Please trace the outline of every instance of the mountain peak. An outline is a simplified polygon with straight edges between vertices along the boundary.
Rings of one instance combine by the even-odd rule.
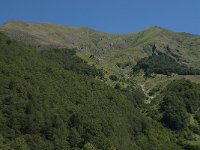
[[[9,20],[2,24],[4,25],[8,25],[13,24],[11,25],[16,24],[22,24],[20,25],[25,24],[27,24],[27,22],[17,20],[14,19],[10,20]]]
[[[142,30],[143,31],[150,31],[151,33],[151,31],[160,33],[161,32],[171,32],[171,31],[167,29],[160,26],[150,26],[152,27],[148,27]]]

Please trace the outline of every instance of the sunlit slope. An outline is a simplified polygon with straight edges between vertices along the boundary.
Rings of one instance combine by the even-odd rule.
[[[47,23],[29,23],[18,21],[10,21],[0,26],[0,31],[1,31],[10,37],[24,42],[29,45],[35,46],[37,49],[42,50],[53,48],[61,48],[65,47],[72,48],[76,48],[80,56],[84,59],[100,68],[103,68],[110,73],[113,73],[126,76],[130,71],[130,67],[124,68],[122,69],[116,66],[117,63],[129,63],[133,65],[141,58],[148,56],[152,54],[152,47],[155,45],[158,51],[165,53],[173,57],[182,63],[195,67],[200,67],[200,36],[184,33],[178,33],[170,31],[160,27],[154,27],[148,28],[138,32],[126,34],[114,34],[101,32],[97,31],[84,27],[77,28],[73,27],[69,27]]]

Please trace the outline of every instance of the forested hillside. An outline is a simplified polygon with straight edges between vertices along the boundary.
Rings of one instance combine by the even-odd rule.
[[[153,55],[148,57],[143,58],[137,62],[133,69],[133,72],[139,72],[141,69],[145,71],[146,74],[150,74],[154,73],[158,74],[171,75],[172,73],[182,75],[200,75],[200,71],[199,69],[195,69],[191,67],[189,67],[183,64],[178,63],[176,60],[169,56],[163,53],[155,54],[154,52]]]
[[[182,146],[187,150],[188,149],[197,150],[195,149],[200,149],[200,145],[199,141],[200,137],[200,124],[199,119],[200,97],[200,84],[198,84],[194,83],[189,80],[182,79],[180,80],[174,80],[169,83],[164,89],[152,102],[147,108],[148,115],[162,123],[163,125],[164,126],[170,129],[176,134],[177,134],[177,139]]]
[[[46,23],[30,23],[18,21],[11,21],[0,26],[0,71],[0,149],[7,150],[61,150],[65,149],[76,150],[175,150],[183,149],[188,150],[200,150],[200,144],[200,58],[200,36],[184,33],[176,33],[160,27],[151,27],[135,33],[123,34],[113,34],[96,31],[85,27],[76,28]]]
[[[28,150],[29,149],[33,150],[56,149],[60,150],[67,149],[77,150],[81,149],[88,150],[113,150],[146,149],[150,150],[158,149],[162,150],[181,149],[175,142],[174,138],[170,130],[164,128],[158,123],[140,113],[134,106],[134,95],[127,95],[126,93],[108,86],[93,77],[102,77],[101,71],[89,65],[76,56],[72,50],[52,50],[43,52],[39,52],[34,49],[23,44],[10,39],[2,34],[0,34],[0,127],[0,149]]]

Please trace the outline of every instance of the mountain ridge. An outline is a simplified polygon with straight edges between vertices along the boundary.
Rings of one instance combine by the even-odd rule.
[[[62,24],[50,22],[39,22],[25,21],[13,19],[9,19],[11,20],[6,21],[0,25],[1,26],[3,26],[9,24],[13,24],[17,23],[22,24],[45,24],[54,25],[62,27],[75,28],[73,29],[83,28],[99,32],[110,34],[119,35],[130,34],[140,32],[144,30],[153,29],[161,30],[165,30],[177,33],[181,33],[195,36],[200,36],[199,34],[189,33],[191,32],[178,31],[174,31],[170,29],[164,28],[165,27],[155,25],[151,26],[144,27],[143,29],[138,29],[140,30],[133,31],[122,33],[118,33],[108,32],[96,29],[86,26],[83,25],[79,26],[64,25]]]
[[[59,48],[72,48],[77,50],[77,54],[83,59],[89,63],[94,65],[98,68],[102,68],[111,74],[117,74],[119,75],[128,74],[131,70],[130,66],[124,69],[121,69],[116,66],[117,63],[125,63],[129,62],[134,65],[142,58],[147,57],[152,55],[152,48],[155,44],[157,50],[160,52],[165,53],[176,59],[181,63],[187,64],[188,66],[193,67],[200,68],[200,36],[181,32],[182,33],[173,32],[164,28],[155,26],[155,27],[146,28],[140,31],[132,33],[124,34],[116,34],[101,32],[85,27],[67,27],[65,26],[47,23],[29,23],[18,21],[10,21],[5,24],[0,26],[0,32],[2,32],[11,38],[16,40],[21,41],[36,48],[40,50]]]

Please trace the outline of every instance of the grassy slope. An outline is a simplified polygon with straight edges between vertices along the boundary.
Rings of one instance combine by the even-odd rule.
[[[117,62],[125,62],[130,61],[134,64],[138,59],[152,54],[150,45],[155,44],[158,49],[163,52],[179,57],[180,61],[186,63],[191,66],[200,67],[200,37],[184,33],[177,33],[158,27],[154,27],[145,29],[139,32],[119,35],[120,34],[113,34],[101,32],[96,31],[88,28],[82,27],[78,28],[68,27],[52,24],[46,23],[28,23],[17,21],[10,21],[0,27],[0,31],[4,32],[11,37],[16,39],[21,40],[27,43],[35,46],[39,49],[47,49],[53,47],[70,47],[76,48],[79,52],[79,56],[86,60],[90,63],[94,63],[98,68],[104,68],[109,74],[113,74],[121,75],[125,74],[128,75],[127,72],[130,72],[130,68],[126,68],[122,70],[115,66]],[[90,54],[94,55],[94,59],[89,59]],[[170,50],[167,53],[166,46],[170,46]]]

